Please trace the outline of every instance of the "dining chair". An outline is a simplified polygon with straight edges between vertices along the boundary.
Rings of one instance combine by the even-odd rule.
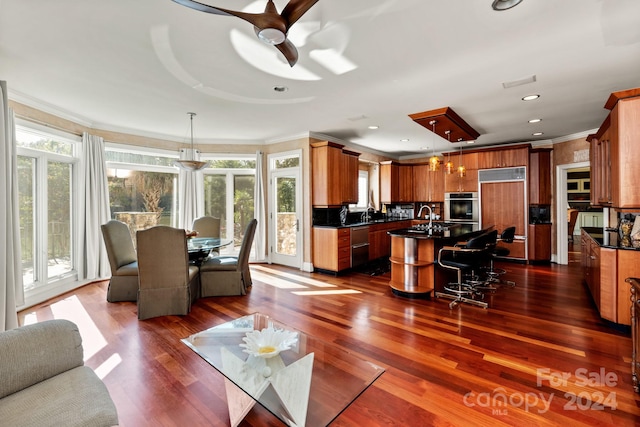
[[[192,230],[197,232],[197,237],[209,237],[220,238],[220,219],[212,216],[203,216],[193,220],[192,225]],[[220,255],[218,250],[213,250],[209,255],[214,256]]]
[[[138,264],[139,270],[138,315],[139,320],[168,315],[185,315],[189,313],[193,302],[199,297],[199,280],[198,267],[189,263],[185,230],[166,226],[157,226],[144,230],[137,231]]]
[[[110,265],[111,275],[107,292],[107,301],[111,302],[126,301],[136,301],[138,292],[138,265],[136,252],[130,232],[129,227],[125,223],[115,220],[110,220],[108,223],[100,225]]]
[[[204,216],[194,219],[192,223],[192,230],[198,232],[198,237],[211,237],[220,238],[220,218],[209,216]]]
[[[213,257],[205,261],[200,267],[201,293],[202,297],[233,295],[246,295],[247,290],[252,284],[249,266],[249,258],[257,224],[257,219],[252,219],[246,227],[239,254],[237,257],[231,256],[221,256]]]
[[[573,239],[575,226],[576,225],[579,213],[579,209],[568,209],[567,213],[568,219],[568,239],[571,243],[575,240]]]

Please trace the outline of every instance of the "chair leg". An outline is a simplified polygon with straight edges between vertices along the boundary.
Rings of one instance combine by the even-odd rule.
[[[480,301],[466,297],[468,296],[477,295],[473,288],[474,287],[463,281],[462,274],[462,270],[458,270],[458,281],[456,284],[455,282],[445,285],[444,289],[450,293],[440,292],[434,292],[435,297],[439,298],[452,299],[451,303],[449,304],[449,308],[452,309],[460,303],[466,303],[484,308],[488,308],[488,302]]]

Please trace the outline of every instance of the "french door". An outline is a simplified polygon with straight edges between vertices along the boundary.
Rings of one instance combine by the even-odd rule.
[[[301,170],[301,150],[276,154],[268,156],[269,172],[269,258],[271,262],[298,268],[302,266],[302,243],[301,221],[302,217]]]

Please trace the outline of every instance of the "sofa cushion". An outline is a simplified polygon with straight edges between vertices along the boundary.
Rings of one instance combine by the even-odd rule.
[[[25,326],[0,333],[0,394],[0,398],[19,391],[39,382],[84,364],[83,355],[82,340],[77,326],[72,322],[60,319],[56,319]]]
[[[105,385],[89,367],[80,366],[53,377],[12,394],[0,400],[0,424],[13,427],[72,426],[84,427],[99,426],[113,426],[118,424],[117,411]]]

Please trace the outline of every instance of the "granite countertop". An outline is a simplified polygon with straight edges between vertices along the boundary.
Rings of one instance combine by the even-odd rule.
[[[388,234],[392,236],[408,238],[423,239],[449,239],[464,240],[472,235],[481,233],[488,230],[481,230],[473,231],[466,227],[460,224],[440,223],[434,223],[434,227],[430,229],[424,226],[425,225],[389,231]]]
[[[629,250],[640,251],[640,248],[628,247],[620,245],[621,240],[622,240],[617,231],[605,231],[599,227],[582,227],[582,229],[602,247],[623,250]]]
[[[344,225],[338,224],[324,224],[320,225],[316,224],[312,227],[329,228],[348,228],[365,226],[376,225],[374,224],[394,223],[404,221],[409,221],[413,219],[411,218],[394,219],[383,219],[371,220],[367,222],[360,222],[345,224]]]

